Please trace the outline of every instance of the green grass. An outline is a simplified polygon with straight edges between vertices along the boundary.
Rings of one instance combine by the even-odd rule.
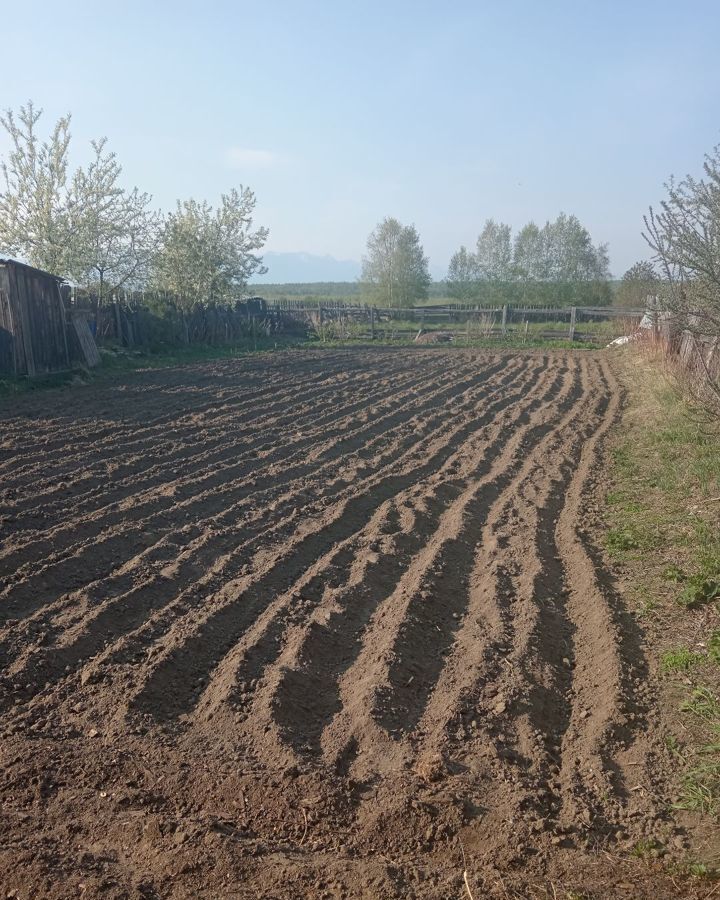
[[[489,338],[487,337],[468,340],[460,339],[447,342],[420,344],[415,342],[415,331],[412,336],[391,338],[378,335],[375,340],[364,338],[355,339],[349,338],[344,340],[336,337],[327,337],[324,341],[320,338],[312,339],[307,346],[336,348],[341,347],[374,347],[381,346],[408,347],[428,349],[519,349],[567,349],[588,350],[597,349],[586,343],[529,337],[526,342],[521,336],[508,335],[504,337]]]
[[[678,671],[686,672],[693,666],[704,659],[703,655],[689,650],[689,649],[682,647],[675,649],[666,651],[661,658],[661,668],[663,672],[668,673]]]
[[[675,862],[668,866],[667,870],[672,873],[676,874],[709,881],[716,881],[720,876],[720,871],[716,868],[703,862],[697,861],[691,859],[681,863]]]
[[[717,698],[710,689],[703,687],[697,687],[692,691],[690,695],[680,706],[681,711],[691,713],[701,719],[708,724],[710,729],[715,732],[720,733],[720,704]]]
[[[709,502],[720,493],[720,429],[683,401],[676,391],[659,379],[640,386],[644,400],[635,409],[631,430],[612,449],[613,485],[607,497],[610,521],[605,543],[615,557],[625,562],[642,557],[647,564],[649,550],[655,559],[676,555],[680,561],[665,561],[660,572],[650,565],[649,583],[661,582],[660,593],[666,593],[670,584],[678,585],[674,596],[683,606],[694,607],[720,599],[720,530],[716,504]]]
[[[663,855],[664,851],[663,845],[657,840],[651,838],[649,839],[643,839],[637,842],[631,851],[631,855],[638,858],[655,857]]]
[[[675,758],[682,761],[685,757],[682,746],[676,737],[669,733],[664,739],[665,745],[669,753]]]
[[[697,812],[717,817],[720,812],[720,762],[713,762],[703,765],[699,765],[689,770],[683,775],[680,792],[680,799],[674,804],[674,808]]]
[[[680,604],[689,608],[694,608],[704,605],[720,598],[720,576],[716,561],[712,559],[710,567],[712,574],[708,575],[704,565],[695,575],[688,578],[677,599]]]
[[[610,556],[623,567],[626,596],[645,629],[647,652],[661,674],[668,676],[658,686],[674,713],[669,713],[672,730],[683,734],[683,746],[671,734],[666,740],[667,749],[678,767],[677,808],[720,819],[720,546],[720,441],[720,424],[684,398],[679,388],[673,385],[653,363],[630,351],[624,358],[627,401],[622,427],[617,431],[611,455],[611,481],[607,496],[605,545]],[[697,862],[697,874],[702,874],[703,863]],[[679,699],[678,687],[686,682]]]
[[[306,341],[302,338],[291,338],[282,336],[272,337],[258,337],[254,340],[249,338],[231,345],[213,346],[203,345],[175,348],[160,348],[153,352],[119,350],[115,354],[102,352],[103,364],[94,372],[99,374],[103,372],[136,370],[142,368],[170,367],[180,365],[189,365],[213,360],[232,359],[251,354],[292,348],[304,345]]]
[[[82,374],[82,370],[77,369],[72,371],[39,376],[34,378],[24,377],[17,378],[9,376],[0,377],[0,397],[4,397],[30,393],[35,391],[63,387],[70,383]]]
[[[618,553],[636,549],[641,546],[641,537],[632,526],[618,526],[608,530],[606,541],[608,549],[612,552]]]
[[[715,663],[720,664],[720,629],[715,629],[710,635],[707,642],[708,654],[709,659]]]

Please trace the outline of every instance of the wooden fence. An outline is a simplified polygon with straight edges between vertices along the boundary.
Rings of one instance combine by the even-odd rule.
[[[677,355],[679,365],[696,398],[717,412],[720,412],[720,337],[701,334],[686,329],[680,337]]]
[[[124,295],[106,304],[100,304],[95,296],[85,293],[68,291],[66,303],[74,316],[81,315],[85,317],[99,344],[113,344],[146,350],[193,345],[220,346],[278,333],[285,330],[283,317],[280,311],[268,306],[262,298],[252,298],[229,305],[195,305],[185,309],[170,298],[142,293]]]
[[[341,302],[305,306],[286,302],[276,307],[286,318],[293,319],[314,330],[320,339],[411,340],[432,334],[441,339],[459,342],[480,339],[506,339],[510,337],[528,340],[536,338],[606,344],[617,337],[634,332],[645,310],[619,309],[608,307],[512,307],[508,305],[491,308],[452,306],[429,306],[399,309],[378,308],[373,306],[349,305]]]

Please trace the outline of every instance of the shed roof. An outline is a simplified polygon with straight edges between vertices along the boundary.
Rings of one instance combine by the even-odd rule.
[[[20,267],[31,272],[45,277],[54,279],[58,282],[63,282],[66,280],[62,277],[29,265],[19,260],[7,257],[0,257],[0,266],[13,266]]]

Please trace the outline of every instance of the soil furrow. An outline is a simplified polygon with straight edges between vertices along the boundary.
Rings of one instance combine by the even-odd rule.
[[[150,487],[169,491],[180,473],[178,465],[185,477],[192,471],[193,458],[186,440],[171,436],[164,446],[140,446],[132,455],[119,456],[116,451],[90,466],[86,457],[80,466],[76,461],[71,467],[71,472],[90,472],[85,481],[64,475],[51,478],[52,489],[62,496],[54,502],[44,496],[42,508],[31,507],[26,516],[18,515],[17,504],[7,508],[4,529],[9,538],[19,531],[41,527],[46,532],[53,515],[62,517],[69,504],[73,515],[86,514],[109,504],[115,504],[140,493],[145,479]],[[318,416],[313,395],[298,402],[298,408],[291,414],[277,418],[256,409],[254,416],[243,427],[234,419],[217,420],[215,427],[220,432],[222,450],[208,460],[207,429],[199,424],[188,426],[188,436],[197,440],[199,448],[197,472],[209,471],[225,458],[237,457],[236,446],[251,462],[273,450],[280,452],[277,437],[286,433],[288,425],[301,425],[303,418],[313,421],[313,428],[318,420],[330,421],[343,411],[336,408]],[[370,379],[365,387],[370,392],[377,390],[377,385]],[[326,440],[330,437],[319,428],[320,440]],[[407,380],[417,380],[417,374],[411,373]],[[43,485],[35,484],[32,489],[39,491]],[[345,406],[352,408],[357,404],[345,402]],[[228,434],[235,436],[235,441],[228,441]],[[405,380],[399,377],[400,386]],[[94,467],[98,474],[91,474]]]
[[[86,504],[80,504],[75,507],[80,516],[76,521],[64,522],[55,529],[44,526],[40,542],[31,537],[0,556],[0,571],[12,572],[25,560],[43,556],[50,548],[55,554],[64,547],[72,546],[81,534],[85,540],[103,528],[107,528],[119,521],[127,522],[134,516],[139,518],[155,503],[174,504],[181,490],[187,491],[192,495],[202,491],[203,479],[209,480],[207,475],[200,475],[194,480],[187,476],[212,468],[211,483],[235,480],[251,473],[256,477],[263,469],[280,460],[285,463],[320,444],[327,444],[333,437],[346,439],[363,430],[362,426],[354,431],[347,428],[324,429],[312,427],[310,436],[292,442],[289,448],[275,445],[277,449],[273,450],[271,438],[263,435],[254,442],[228,446],[227,434],[224,439],[225,447],[221,456],[208,458],[202,452],[199,462],[188,467],[189,458],[185,457],[182,474],[177,470],[171,471],[167,480],[150,479],[154,484],[144,492],[138,479],[130,479],[125,487],[114,484],[111,491],[95,492],[89,510]],[[233,463],[218,468],[217,464],[226,456],[235,457]],[[298,418],[292,421],[295,428],[303,427],[304,419]],[[341,409],[331,413],[335,418],[343,416],[345,410]],[[88,519],[86,514],[94,508],[98,510]],[[236,446],[242,446],[243,452],[238,456]],[[389,418],[397,410],[391,409],[387,414]],[[128,500],[118,505],[119,501],[129,496]],[[411,406],[412,400],[403,405]]]
[[[36,468],[47,477],[55,462],[63,465],[67,459],[69,441],[77,454],[85,458],[92,452],[107,449],[116,454],[127,452],[129,448],[155,438],[166,440],[170,425],[180,438],[188,429],[195,429],[207,419],[215,420],[219,411],[226,413],[229,408],[244,415],[246,420],[256,414],[258,404],[267,396],[275,395],[276,399],[267,407],[270,412],[275,408],[286,409],[287,399],[296,396],[295,389],[282,385],[286,395],[277,397],[277,390],[266,385],[255,394],[247,389],[239,399],[236,391],[228,391],[233,403],[218,404],[218,384],[209,383],[206,390],[214,398],[195,405],[186,393],[167,403],[168,411],[165,415],[144,417],[141,427],[135,422],[134,409],[127,410],[127,420],[123,420],[123,411],[115,406],[109,412],[116,421],[111,425],[98,424],[83,411],[83,424],[75,429],[69,428],[65,422],[57,423],[51,419],[44,422],[45,427],[52,429],[49,435],[37,434],[44,452],[42,464],[32,462],[23,466],[13,465],[19,454],[33,446],[36,450],[38,441],[15,444],[9,452],[8,467],[16,479],[34,474]],[[352,376],[347,373],[332,370],[325,374],[320,370],[299,381],[298,387],[305,385],[316,389],[326,380],[329,384],[324,393],[331,393]],[[21,421],[16,424],[22,434],[27,434],[27,423]],[[9,427],[5,445],[12,443],[12,427]],[[53,472],[57,478],[73,470],[62,470]],[[5,466],[0,469],[0,473],[5,472]]]
[[[177,715],[187,706],[178,695],[178,679],[180,670],[185,667],[194,673],[191,680],[196,680],[195,672],[203,667],[202,659],[211,660],[210,669],[219,662],[240,636],[251,619],[279,592],[285,591],[316,558],[326,552],[335,543],[343,540],[362,527],[369,514],[382,503],[421,478],[426,478],[442,465],[456,449],[462,445],[477,427],[474,419],[449,434],[424,462],[413,465],[409,471],[383,477],[376,483],[369,482],[363,493],[353,496],[331,511],[327,521],[317,530],[300,539],[290,554],[282,556],[282,569],[276,573],[277,563],[266,574],[247,584],[237,585],[238,595],[206,620],[197,632],[169,656],[152,675],[136,700],[137,707],[156,710],[160,696],[168,699],[165,684],[170,677],[175,685],[168,715]]]
[[[277,446],[277,436],[290,424],[298,424],[302,417],[298,410],[275,419],[267,408],[259,414],[255,404],[255,417],[243,426],[234,415],[213,418],[211,427],[204,423],[190,424],[182,441],[177,435],[169,438],[164,431],[162,444],[150,447],[140,444],[141,449],[119,455],[117,447],[113,447],[113,457],[89,464],[85,456],[81,477],[68,481],[68,473],[78,472],[78,464],[46,481],[53,491],[63,495],[59,501],[48,501],[52,493],[39,497],[36,491],[46,485],[33,483],[28,497],[23,500],[14,497],[11,505],[5,505],[4,510],[11,519],[14,531],[38,527],[31,515],[25,524],[17,515],[26,507],[36,513],[38,500],[42,500],[44,521],[70,506],[76,511],[87,512],[106,504],[121,501],[129,492],[136,493],[143,482],[138,480],[138,475],[149,482],[164,473],[173,476],[173,464],[179,460],[187,471],[188,464],[197,461],[197,469],[208,466],[234,454],[237,447],[262,454]],[[341,411],[343,415],[366,408],[370,399],[379,404],[388,396],[393,396],[407,384],[418,378],[415,372],[399,375],[383,392],[369,374],[364,384],[351,383],[353,400]],[[271,404],[287,411],[289,397],[309,407],[306,411],[313,420],[313,433],[323,434],[323,424],[336,420],[339,410],[333,409],[318,417],[316,409],[317,398],[314,392],[309,402],[301,392],[300,384],[284,397]],[[189,452],[193,442],[202,449],[196,456]],[[214,455],[207,452],[214,443],[220,448]],[[227,438],[231,431],[237,440],[229,444]],[[162,461],[148,468],[148,463],[158,458]],[[329,392],[333,397],[338,393],[335,389]],[[259,435],[249,442],[247,436]],[[81,506],[85,493],[90,495]]]
[[[431,689],[442,670],[442,650],[448,650],[462,615],[453,606],[467,603],[468,563],[459,564],[456,555],[446,570],[442,562],[448,546],[461,546],[462,536],[468,528],[479,538],[489,505],[502,504],[503,490],[527,464],[527,449],[533,450],[575,413],[574,408],[583,393],[576,369],[575,377],[567,379],[558,397],[545,408],[522,416],[531,427],[519,431],[485,476],[468,488],[438,528],[429,547],[418,557],[386,603],[377,611],[363,639],[363,647],[357,661],[342,679],[341,690],[344,709],[329,726],[323,741],[327,753],[338,754],[351,734],[363,750],[364,734],[376,744],[373,754],[363,754],[361,770],[378,763],[378,750],[381,746],[382,766],[403,757],[405,750],[387,730],[393,728],[392,709],[402,710],[410,721],[409,729],[419,720]],[[440,594],[433,590],[433,583],[444,573],[453,588]],[[412,629],[421,646],[415,647],[402,639],[403,629]],[[383,705],[389,712],[382,715]],[[413,618],[407,621],[409,609]]]
[[[203,573],[203,580],[207,584],[214,580],[226,581],[236,575],[228,566],[229,559],[220,555],[224,544],[231,553],[236,569],[243,566],[252,558],[250,545],[245,544],[243,553],[243,532],[247,539],[249,533],[246,527],[239,532],[236,528],[226,536],[216,529],[201,534],[195,542],[199,548],[206,547],[211,555],[204,559],[197,554],[194,543],[190,543],[187,553],[181,557],[171,573],[161,569],[159,578],[149,579],[144,574],[142,583],[124,596],[121,592],[117,598],[93,613],[89,622],[78,616],[79,633],[77,639],[73,640],[73,618],[55,623],[49,633],[46,627],[40,635],[41,643],[50,645],[37,652],[30,663],[22,662],[23,678],[29,678],[34,670],[46,681],[63,672],[66,667],[101,649],[102,643],[110,636],[117,637],[118,631],[134,627],[156,609],[161,608],[183,591],[182,585],[196,582],[198,573]],[[59,647],[50,640],[52,631],[57,629],[69,646]],[[113,594],[127,582],[133,583],[134,577],[131,571],[123,574]],[[509,377],[514,377],[512,369],[501,377],[497,391],[504,388]],[[93,594],[100,596],[109,590],[102,582],[93,588]],[[194,603],[199,601],[191,588],[189,592]],[[268,535],[261,531],[258,538],[267,540]],[[296,526],[291,520],[288,525],[292,531]],[[156,549],[156,545],[145,553],[151,553]],[[510,402],[512,395],[501,402]],[[392,461],[397,458],[391,450]],[[261,516],[258,527],[265,520]],[[470,402],[477,402],[471,397]]]
[[[502,426],[502,416],[494,424],[481,427],[480,419],[474,441],[482,450],[462,448],[462,461],[450,458],[441,471],[453,480],[446,483],[432,484],[419,499],[412,497],[418,492],[415,485],[408,491],[393,498],[391,513],[397,504],[403,504],[403,514],[412,515],[413,533],[394,535],[397,544],[388,547],[389,533],[387,523],[378,531],[379,526],[373,526],[374,517],[363,532],[356,537],[355,557],[362,555],[368,541],[383,543],[383,555],[377,571],[373,570],[373,596],[377,602],[393,582],[390,573],[397,570],[408,551],[407,547],[398,546],[406,539],[416,546],[425,530],[434,528],[442,506],[455,496],[457,491],[456,483],[463,473],[457,467],[468,468],[479,451],[484,457],[493,453],[498,439],[494,437],[485,439],[484,432],[489,429],[490,434],[507,432],[507,426]],[[280,636],[283,632],[278,628],[276,618],[283,612],[282,599],[259,618],[253,629],[257,637],[247,634],[241,646],[224,661],[222,668],[230,671],[230,676],[219,673],[227,685],[225,692],[213,691],[215,705],[225,700],[228,690],[232,696],[234,684],[238,681],[246,684],[256,679],[259,673],[281,653],[283,648],[277,644],[269,645],[263,629],[268,628]],[[354,615],[363,609],[366,591],[358,596],[353,592],[348,596],[350,584],[363,590],[366,586],[352,578],[340,589],[336,584],[329,600],[333,607],[342,606],[341,616]],[[487,407],[483,420],[488,421],[495,408],[507,408],[509,398]],[[429,517],[427,508],[436,506],[437,510]],[[301,592],[301,586],[295,584],[291,593]],[[532,381],[541,373],[541,367],[534,371]],[[421,505],[416,512],[411,505],[416,502]],[[541,388],[532,387],[529,396]],[[305,655],[315,657],[312,653],[302,650]],[[389,513],[381,507],[385,519]],[[341,651],[337,656],[344,658]],[[333,611],[332,620],[337,617]],[[306,623],[297,626],[302,629]]]
[[[161,511],[150,518],[136,520],[133,528],[124,527],[120,533],[99,534],[99,540],[87,539],[78,546],[73,544],[56,560],[50,560],[38,573],[23,573],[16,590],[10,585],[3,593],[7,614],[13,617],[27,614],[28,607],[23,605],[28,597],[31,608],[39,606],[38,584],[53,591],[56,585],[69,585],[76,588],[81,586],[83,577],[76,564],[79,556],[86,555],[90,557],[91,572],[101,573],[105,569],[113,569],[122,559],[118,552],[129,543],[135,554],[152,545],[172,527],[179,511],[192,521],[198,508],[206,520],[227,511],[240,501],[268,488],[277,489],[278,485],[300,478],[318,469],[314,460],[287,467],[280,466],[280,472],[247,479],[247,469],[237,467],[234,483],[228,484],[222,473],[214,473],[203,478],[204,491],[197,493],[198,483],[180,486],[172,495],[163,497],[155,503],[161,504]],[[326,448],[331,461],[339,455],[350,453],[354,447],[361,447],[367,443],[367,436],[361,433],[348,437],[341,436],[334,446]],[[387,442],[392,431],[387,424],[372,422],[368,432],[380,431],[382,440]],[[474,375],[461,384],[469,388],[482,382],[482,377]],[[207,485],[216,483],[226,485],[221,494]],[[129,521],[133,517],[127,512],[124,517]],[[427,406],[435,405],[432,400],[427,400]]]
[[[408,504],[412,516],[407,530],[393,536],[392,546],[384,546],[377,562],[367,568],[367,581],[361,580],[347,595],[334,598],[338,607],[325,625],[314,624],[307,640],[300,645],[294,669],[284,668],[272,701],[272,716],[284,737],[297,745],[310,744],[317,751],[322,731],[340,707],[338,682],[343,672],[351,666],[362,647],[362,634],[377,606],[390,596],[414,559],[436,532],[442,514],[462,491],[462,484],[453,479],[400,502]],[[480,457],[464,479],[480,477],[502,453],[503,444],[522,422],[514,419],[498,423],[488,441],[480,445]],[[538,400],[532,400],[533,391],[528,392],[528,415],[557,389],[559,376],[555,374],[552,378],[538,383]]]

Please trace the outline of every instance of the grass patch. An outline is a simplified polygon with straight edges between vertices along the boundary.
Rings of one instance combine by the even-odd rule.
[[[611,479],[605,505],[606,549],[621,571],[626,599],[643,623],[651,668],[665,675],[683,676],[659,680],[658,688],[670,731],[682,735],[682,744],[669,732],[665,745],[677,769],[675,809],[720,819],[720,501],[720,424],[688,401],[652,362],[633,349],[620,359],[622,380],[627,392],[626,411],[611,448]],[[706,875],[710,871],[701,860],[687,874]],[[648,855],[654,848],[639,846],[636,855]]]
[[[608,530],[606,541],[608,549],[615,552],[622,552],[638,548],[641,544],[641,540],[635,529],[629,526],[623,527],[615,527]]]
[[[63,387],[82,375],[81,369],[57,373],[34,377],[17,377],[5,376],[0,378],[0,397],[11,396],[30,393],[35,391]]]
[[[690,695],[680,706],[681,711],[691,713],[708,723],[711,729],[716,732],[720,733],[720,704],[714,694],[707,687],[698,687],[693,690]]]
[[[703,656],[686,648],[677,648],[664,653],[661,659],[661,668],[663,672],[668,673],[679,671],[687,672],[693,666],[703,660]]]
[[[449,342],[427,343],[423,344],[415,341],[415,334],[395,337],[378,334],[374,340],[350,337],[343,339],[333,336],[323,340],[319,337],[310,339],[308,346],[333,348],[352,347],[370,348],[378,346],[411,347],[425,349],[513,349],[520,350],[543,349],[553,349],[598,350],[596,345],[581,342],[533,337],[523,341],[522,337],[509,334],[504,337],[482,337],[467,339],[461,335]]]
[[[712,563],[713,574],[708,576],[702,570],[689,578],[677,599],[680,604],[688,608],[697,608],[720,598],[720,576],[715,574],[716,566]]]
[[[712,762],[707,764],[694,767],[684,774],[681,782],[680,799],[674,804],[674,808],[697,812],[717,817],[720,812],[720,762]]]
[[[718,869],[706,863],[692,860],[682,863],[675,863],[668,867],[668,871],[672,872],[676,874],[709,881],[716,881],[720,875]]]
[[[196,364],[208,361],[239,358],[248,354],[295,348],[306,344],[306,338],[271,337],[259,336],[254,340],[250,338],[232,345],[218,346],[199,345],[177,348],[160,348],[154,351],[127,351],[120,348],[114,352],[102,351],[102,365],[91,374],[99,377],[105,372],[130,371],[145,368],[157,368]]]
[[[657,857],[662,855],[664,851],[663,845],[658,841],[654,839],[644,839],[637,842],[631,851],[631,855],[638,858]]]
[[[707,643],[708,653],[708,658],[715,663],[720,664],[720,629],[716,629],[711,633]]]
[[[626,562],[642,557],[646,571],[642,583],[661,597],[677,599],[681,606],[692,609],[720,600],[720,518],[714,498],[720,495],[720,427],[683,400],[678,392],[656,371],[636,360],[628,380],[630,405],[621,435],[612,448],[612,485],[607,497],[608,513],[607,549],[617,558]]]

